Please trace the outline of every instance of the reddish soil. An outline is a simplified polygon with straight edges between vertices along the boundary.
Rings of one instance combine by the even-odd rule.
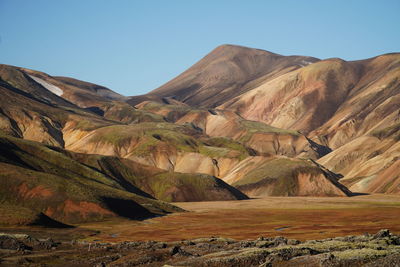
[[[18,187],[18,193],[24,198],[33,198],[37,197],[48,198],[52,196],[53,196],[54,193],[50,190],[40,185],[32,188],[29,188],[25,182]]]
[[[69,213],[78,212],[80,213],[82,217],[86,218],[87,215],[91,213],[95,213],[109,215],[114,215],[113,213],[103,208],[99,205],[94,203],[84,201],[78,202],[74,202],[70,200],[66,200],[65,202],[64,211]]]

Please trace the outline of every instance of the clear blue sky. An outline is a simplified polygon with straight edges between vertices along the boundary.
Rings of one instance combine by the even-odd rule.
[[[308,55],[320,58],[339,57],[347,60],[362,59],[385,53],[400,51],[400,0],[358,0],[336,1],[312,0],[239,1],[231,0],[220,1],[162,0],[115,0],[0,0],[0,63],[25,67],[43,71],[51,75],[68,76],[104,85],[124,95],[136,95],[145,93],[163,84],[189,67],[218,45],[228,43],[263,49],[285,55]]]

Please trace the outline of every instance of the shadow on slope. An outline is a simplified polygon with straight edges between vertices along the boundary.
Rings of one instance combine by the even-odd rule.
[[[50,228],[75,228],[74,226],[62,223],[58,221],[53,219],[42,213],[39,213],[39,214],[35,220],[31,223],[27,225],[32,226],[40,226]]]
[[[109,209],[110,210],[119,216],[130,219],[137,220],[142,220],[157,216],[153,213],[152,213],[142,206],[135,202],[131,200],[127,199],[122,199],[110,197],[104,197],[103,196],[102,201]]]

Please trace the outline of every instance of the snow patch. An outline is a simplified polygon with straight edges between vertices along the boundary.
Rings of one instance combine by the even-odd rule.
[[[302,67],[304,67],[308,65],[314,63],[309,61],[303,60],[302,60],[299,65]]]
[[[56,86],[50,83],[49,83],[42,79],[31,75],[29,75],[31,78],[48,90],[57,95],[60,96],[63,94],[63,90]]]

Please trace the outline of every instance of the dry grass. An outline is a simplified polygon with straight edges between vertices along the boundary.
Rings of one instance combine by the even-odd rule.
[[[348,198],[275,197],[240,201],[198,202],[174,203],[176,205],[189,211],[189,212],[173,214],[140,222],[136,222],[123,220],[81,225],[82,227],[101,231],[101,233],[91,239],[111,241],[136,240],[148,240],[171,241],[203,237],[218,236],[240,239],[256,238],[260,236],[282,236],[304,240],[358,234],[362,234],[366,232],[374,233],[383,228],[388,228],[395,232],[400,232],[400,226],[398,222],[398,216],[400,212],[400,196],[380,195],[373,195]],[[276,230],[284,227],[288,228]]]

